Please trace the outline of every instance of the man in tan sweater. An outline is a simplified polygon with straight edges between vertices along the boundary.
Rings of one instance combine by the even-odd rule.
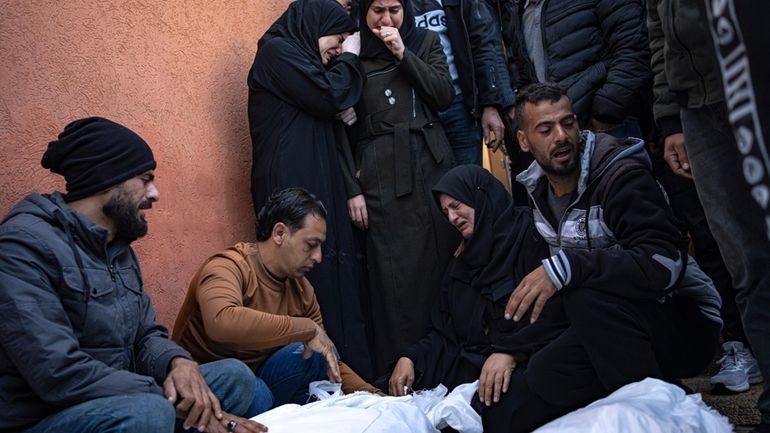
[[[240,243],[209,258],[194,277],[174,327],[172,338],[189,351],[198,362],[206,362],[226,358],[235,358],[244,361],[255,373],[259,395],[251,405],[259,412],[287,403],[304,404],[307,400],[308,384],[312,381],[328,379],[332,382],[341,382],[346,393],[358,390],[379,392],[344,364],[338,361],[334,345],[325,332],[319,307],[313,288],[304,276],[322,259],[321,246],[325,239],[326,227],[326,212],[322,204],[311,194],[299,188],[290,188],[271,195],[257,217],[257,243]]]

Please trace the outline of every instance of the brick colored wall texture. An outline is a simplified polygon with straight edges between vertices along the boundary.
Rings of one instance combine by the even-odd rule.
[[[133,129],[151,145],[159,164],[156,173],[161,199],[147,214],[150,234],[134,243],[142,265],[145,286],[153,299],[160,321],[171,328],[193,274],[205,258],[230,244],[254,238],[254,218],[250,195],[251,148],[248,129],[246,77],[256,49],[256,41],[288,5],[289,0],[167,1],[127,0],[4,0],[0,12],[0,201],[0,215],[5,215],[17,201],[30,192],[48,192],[65,188],[62,179],[39,166],[48,143],[73,119],[95,115],[111,118]]]

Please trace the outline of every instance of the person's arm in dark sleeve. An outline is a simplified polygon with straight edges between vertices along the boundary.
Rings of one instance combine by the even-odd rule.
[[[339,112],[355,105],[361,96],[365,78],[358,56],[351,53],[344,53],[333,60],[328,68],[308,67],[308,62],[296,48],[281,39],[273,39],[263,46],[251,71],[250,82],[258,81],[263,83],[267,90],[271,91],[288,102],[317,117],[332,120]]]
[[[82,350],[55,288],[61,281],[61,276],[51,274],[56,265],[53,253],[48,250],[44,241],[36,238],[32,233],[19,228],[13,228],[0,231],[0,329],[0,343],[11,362],[38,397],[54,406],[66,407],[98,398],[136,393],[153,393],[162,395],[163,391],[152,377],[113,368],[95,359]]]
[[[592,117],[605,124],[619,124],[626,118],[636,96],[644,87],[650,78],[650,58],[643,0],[599,0],[596,5],[596,13],[610,59],[608,64],[605,82],[595,93],[592,106]]]
[[[666,40],[659,8],[664,8],[667,2],[655,0],[647,0],[647,25],[650,38],[651,64],[654,79],[653,84],[653,91],[654,99],[653,110],[655,121],[663,138],[663,158],[675,174],[687,178],[692,178],[680,116],[680,108],[677,98],[670,89],[666,74],[665,59]]]
[[[419,97],[434,111],[441,111],[449,107],[454,96],[454,89],[449,72],[445,55],[436,34],[430,33],[425,37],[433,40],[427,63],[408,49],[405,49],[404,54],[400,67],[407,76],[408,81],[412,84]]]
[[[143,291],[141,300],[143,316],[141,319],[137,333],[137,348],[136,369],[139,374],[147,375],[152,377],[161,385],[167,377],[172,359],[179,357],[187,359],[193,358],[188,352],[169,339],[168,331],[165,327],[157,322],[153,306],[147,293]]]
[[[502,38],[496,16],[487,0],[467,0],[464,4],[463,14],[468,33],[468,39],[470,44],[480,107],[493,107],[501,109],[514,104],[514,96],[507,74],[502,49]]]
[[[516,81],[518,76],[515,58],[514,57],[515,50],[514,49],[516,34],[517,22],[516,24],[517,17],[513,9],[515,6],[514,2],[510,0],[488,0],[488,4],[492,11],[497,13],[497,20],[496,25],[498,26],[502,43],[503,55],[501,57],[504,62],[510,89],[513,94],[508,95],[504,93],[506,97],[511,99],[510,105],[515,103],[515,93]]]
[[[362,190],[356,174],[357,170],[353,150],[354,130],[356,126],[345,128],[340,123],[336,128],[336,133],[338,138],[337,145],[337,153],[341,171],[345,183],[348,199],[357,195],[362,194]]]
[[[658,8],[662,2],[655,0],[647,0],[647,22],[651,60],[651,67],[654,79],[653,89],[654,97],[654,115],[656,122],[661,129],[661,133],[663,137],[682,132],[679,112],[680,108],[675,95],[670,91],[665,71],[664,51],[665,47],[665,37]]]

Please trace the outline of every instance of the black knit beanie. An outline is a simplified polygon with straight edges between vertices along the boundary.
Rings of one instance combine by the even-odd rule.
[[[157,167],[151,150],[145,141],[135,133],[122,125],[100,117],[91,117],[74,121],[66,126],[55,141],[50,142],[41,162],[43,167],[63,176],[66,181],[66,201],[72,201],[87,197]]]

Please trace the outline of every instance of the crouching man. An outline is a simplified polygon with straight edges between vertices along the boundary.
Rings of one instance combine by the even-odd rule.
[[[321,247],[326,235],[326,212],[321,202],[301,188],[291,188],[273,194],[257,215],[257,243],[240,243],[209,258],[194,277],[175,324],[172,338],[192,353],[194,359],[204,362],[227,358],[236,358],[244,361],[253,371],[259,389],[270,389],[274,399],[256,402],[253,411],[261,411],[287,403],[305,404],[308,398],[308,385],[311,381],[326,380],[341,382],[346,393],[358,390],[380,392],[365,382],[345,364],[338,362],[335,347],[324,330],[319,306],[312,286],[304,275],[322,260]]]
[[[180,431],[192,427],[202,431],[244,433],[266,431],[265,427],[242,418],[256,393],[248,368],[238,360],[226,360],[199,367],[185,350],[169,340],[166,329],[156,322],[154,310],[143,285],[138,260],[129,244],[148,232],[144,214],[160,196],[153,180],[156,163],[149,147],[138,135],[123,126],[102,118],[87,118],[70,123],[45,152],[41,165],[65,177],[67,194],[29,195],[14,207],[0,225],[0,432],[95,432],[135,433]]]
[[[535,321],[547,300],[559,290],[570,327],[531,358],[527,370],[513,373],[511,390],[500,403],[485,413],[485,432],[496,432],[494,425],[510,426],[505,432],[530,431],[548,421],[605,396],[627,384],[651,377],[677,383],[680,378],[699,374],[710,364],[716,351],[722,321],[719,315],[720,299],[712,283],[687,256],[687,244],[654,177],[642,139],[621,140],[605,134],[579,130],[576,116],[563,89],[553,83],[539,83],[526,87],[517,95],[516,114],[520,128],[517,134],[522,151],[531,152],[536,161],[516,178],[528,191],[537,229],[549,246],[551,255],[517,285],[506,307],[506,316],[519,321],[530,308]]]

